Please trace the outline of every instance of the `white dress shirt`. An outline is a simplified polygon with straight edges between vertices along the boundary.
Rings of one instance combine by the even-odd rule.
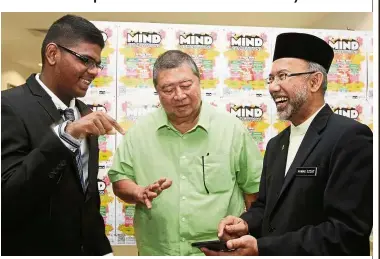
[[[285,175],[286,176],[290,166],[292,163],[301,144],[304,137],[310,125],[315,117],[325,105],[324,103],[321,108],[312,115],[305,121],[301,124],[297,126],[291,125],[288,151]]]

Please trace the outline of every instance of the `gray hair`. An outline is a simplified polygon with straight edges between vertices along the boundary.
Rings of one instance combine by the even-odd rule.
[[[153,81],[155,89],[157,87],[157,83],[158,73],[162,70],[164,70],[176,68],[180,67],[182,64],[187,63],[191,69],[194,75],[198,77],[199,80],[200,78],[200,74],[197,66],[193,59],[188,54],[178,50],[169,50],[160,55],[157,59],[154,64],[153,71]]]
[[[323,74],[323,78],[322,85],[323,93],[325,93],[327,89],[327,82],[328,84],[327,77],[327,73],[326,69],[319,64],[314,62],[308,62],[308,68],[310,71],[314,71],[321,72]]]

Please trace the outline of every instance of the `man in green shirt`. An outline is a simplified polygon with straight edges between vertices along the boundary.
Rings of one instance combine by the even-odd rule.
[[[262,156],[256,144],[240,120],[228,113],[219,111],[201,100],[200,78],[198,68],[190,56],[178,50],[172,50],[164,53],[156,60],[153,71],[153,80],[162,107],[144,117],[128,130],[116,152],[109,176],[113,184],[114,193],[123,200],[129,203],[136,203],[134,226],[139,255],[202,255],[201,251],[191,246],[193,242],[217,239],[216,227],[221,219],[227,215],[239,216],[255,199],[258,191],[262,167]]]

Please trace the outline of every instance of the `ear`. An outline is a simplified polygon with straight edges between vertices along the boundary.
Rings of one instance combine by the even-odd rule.
[[[58,50],[58,46],[54,43],[50,43],[46,46],[45,51],[45,58],[47,63],[52,66],[56,64],[57,60],[59,59],[59,55],[60,55]]]
[[[309,82],[310,82],[310,91],[314,93],[319,91],[320,88],[321,90],[323,79],[323,74],[321,72],[317,72],[311,75]]]

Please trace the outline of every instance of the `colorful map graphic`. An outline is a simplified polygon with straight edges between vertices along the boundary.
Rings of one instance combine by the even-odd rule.
[[[118,69],[121,74],[119,78],[120,83],[124,86],[130,88],[153,88],[153,83],[152,79],[153,75],[153,66],[155,61],[159,55],[165,52],[163,45],[166,36],[166,32],[164,30],[154,31],[145,31],[126,28],[123,31],[121,41],[121,45],[119,49],[119,53],[124,65],[124,69]]]
[[[191,32],[179,30],[176,33],[177,48],[182,51],[188,54],[192,57],[196,64],[200,72],[201,84],[202,89],[215,89],[218,83],[218,79],[215,75],[215,59],[220,53],[216,50],[215,43],[217,39],[217,33],[212,31],[199,33],[200,32]]]
[[[228,60],[228,64],[230,75],[225,81],[225,83],[229,88],[237,90],[265,90],[266,88],[264,71],[267,69],[268,59],[270,55],[268,43],[268,36],[265,32],[258,35],[247,35],[230,32],[227,34],[228,50],[223,54]]]
[[[328,74],[328,86],[327,90],[331,92],[344,92],[356,94],[361,94],[365,95],[366,87],[366,64],[365,60],[366,54],[363,45],[363,37],[335,37],[331,35],[324,37],[323,39],[331,45],[334,50],[334,58]]]

